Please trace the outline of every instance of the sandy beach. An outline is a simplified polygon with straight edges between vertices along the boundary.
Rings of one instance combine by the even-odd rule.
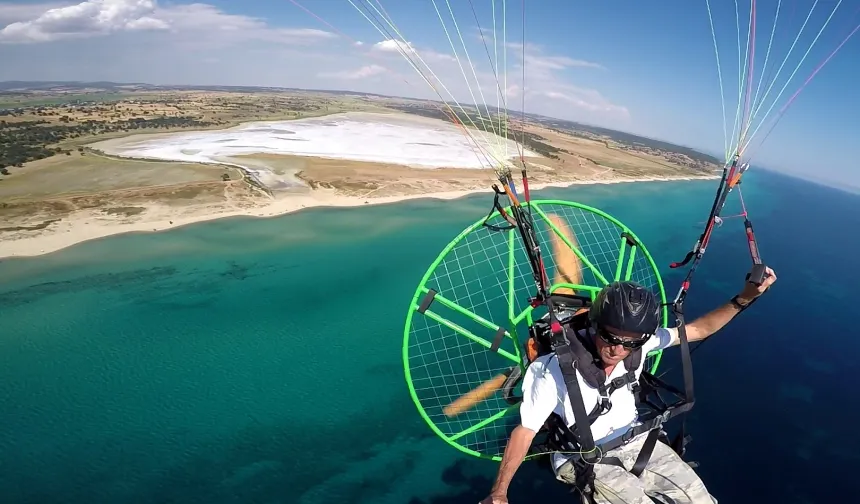
[[[423,199],[447,200],[482,192],[492,197],[491,185],[496,179],[493,168],[475,152],[476,140],[499,161],[516,157],[517,146],[506,139],[483,132],[470,132],[469,138],[454,125],[440,120],[398,113],[354,112],[287,121],[252,122],[224,129],[129,135],[90,143],[88,151],[68,156],[49,158],[24,169],[2,186],[4,224],[0,228],[0,258],[31,256],[54,252],[81,242],[129,232],[155,232],[215,219],[240,216],[267,218],[315,207],[349,207]],[[575,137],[530,124],[527,131],[555,147],[555,156],[548,157],[523,149],[532,190],[575,185],[711,179],[716,177],[675,165],[662,158],[608,148],[604,143]]]
[[[242,208],[231,207],[227,205],[201,205],[180,209],[168,205],[148,204],[145,211],[136,216],[118,215],[109,215],[100,210],[84,210],[73,212],[48,228],[36,230],[20,230],[4,236],[0,243],[0,258],[32,256],[54,252],[81,242],[129,232],[156,232],[199,222],[234,216],[273,217],[313,207],[351,207],[369,204],[385,204],[417,199],[450,200],[485,191],[490,197],[492,190],[488,188],[471,190],[367,198],[338,195],[334,190],[318,189],[305,194],[297,194],[272,200],[261,205]],[[714,176],[696,177],[648,177],[611,180],[607,179],[554,183],[536,184],[531,186],[533,191],[551,187],[566,187],[575,185],[628,183],[662,181],[719,179]]]

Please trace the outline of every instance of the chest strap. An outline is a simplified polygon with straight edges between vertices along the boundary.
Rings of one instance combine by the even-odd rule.
[[[640,388],[634,369],[626,372],[623,376],[614,379],[607,385],[602,383],[598,387],[599,401],[588,415],[589,425],[593,424],[596,419],[600,416],[611,410],[612,405],[610,397],[615,391],[628,386],[633,394],[639,394]]]

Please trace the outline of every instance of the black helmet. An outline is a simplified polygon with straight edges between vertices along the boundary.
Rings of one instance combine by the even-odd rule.
[[[600,327],[608,326],[621,331],[651,335],[655,333],[660,324],[660,311],[661,305],[654,293],[648,289],[634,282],[628,281],[616,281],[605,286],[596,296],[589,312],[590,321]]]

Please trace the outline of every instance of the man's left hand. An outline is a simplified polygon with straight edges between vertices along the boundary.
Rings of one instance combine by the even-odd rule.
[[[758,285],[748,281],[745,284],[743,289],[739,295],[739,301],[745,304],[751,302],[765,292],[777,279],[775,272],[769,267],[765,267],[766,274],[762,283]]]

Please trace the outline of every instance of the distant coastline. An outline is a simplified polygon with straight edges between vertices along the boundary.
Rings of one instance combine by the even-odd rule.
[[[303,194],[295,194],[273,200],[263,205],[244,209],[204,208],[177,215],[175,209],[163,204],[150,204],[135,219],[128,216],[107,216],[99,210],[78,210],[42,229],[20,230],[0,241],[0,259],[37,256],[54,252],[88,241],[126,233],[157,232],[198,223],[231,217],[277,217],[308,208],[329,207],[353,207],[367,205],[389,204],[414,200],[451,200],[485,192],[487,188],[422,194],[413,194],[371,198],[339,195],[332,190],[316,189]],[[720,179],[716,176],[704,176],[652,177],[587,180],[567,182],[535,184],[531,186],[532,191],[550,188],[562,188],[580,185],[592,185],[649,182],[687,181]]]
[[[388,204],[417,199],[445,200],[486,192],[497,177],[493,168],[501,163],[528,166],[531,189],[592,184],[715,179],[715,167],[698,154],[663,143],[534,115],[523,116],[517,137],[476,126],[465,135],[457,122],[482,123],[477,110],[461,112],[457,119],[441,114],[430,102],[302,92],[291,93],[182,90],[166,92],[157,87],[116,90],[106,83],[108,95],[67,95],[75,86],[48,87],[56,95],[45,105],[45,88],[31,94],[22,91],[17,106],[0,110],[11,117],[4,129],[18,147],[0,190],[4,223],[0,228],[0,258],[32,256],[53,252],[82,242],[128,232],[154,232],[226,217],[274,217],[307,208]],[[59,139],[55,145],[45,138]]]

